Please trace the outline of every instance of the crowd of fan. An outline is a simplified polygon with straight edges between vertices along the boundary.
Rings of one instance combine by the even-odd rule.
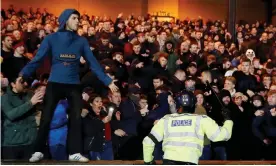
[[[206,160],[216,159],[221,160],[268,160],[275,159],[276,143],[276,69],[276,27],[259,21],[252,24],[242,21],[236,24],[236,34],[230,34],[227,30],[227,22],[218,20],[203,22],[202,18],[191,20],[179,20],[168,22],[161,22],[148,15],[144,17],[135,17],[131,15],[126,18],[120,13],[114,22],[106,17],[89,16],[84,13],[80,19],[80,25],[77,34],[86,38],[89,42],[91,50],[107,75],[116,80],[116,84],[120,90],[114,93],[110,92],[89,68],[84,58],[80,58],[80,78],[82,87],[83,107],[81,114],[83,118],[83,154],[87,155],[91,160],[111,160],[115,159],[130,160],[142,159],[142,140],[149,132],[154,124],[165,115],[171,113],[170,108],[173,104],[173,95],[185,89],[194,92],[197,98],[196,113],[208,115],[220,125],[224,122],[221,113],[221,103],[231,110],[231,117],[234,122],[232,138],[226,142],[213,143],[206,138],[201,159]],[[1,61],[1,72],[2,158],[7,159],[28,159],[32,153],[32,145],[36,137],[39,124],[45,90],[51,67],[51,56],[46,57],[40,67],[30,80],[18,80],[18,73],[35,55],[44,37],[58,30],[57,17],[46,10],[39,9],[35,10],[31,8],[27,11],[21,9],[16,11],[12,5],[7,10],[1,9],[1,34],[2,38]],[[69,159],[66,148],[67,129],[70,125],[67,118],[68,103],[65,98],[58,103],[51,124],[48,140],[45,144],[45,153],[50,159],[63,160]],[[154,155],[156,159],[162,159],[162,143],[156,145]]]

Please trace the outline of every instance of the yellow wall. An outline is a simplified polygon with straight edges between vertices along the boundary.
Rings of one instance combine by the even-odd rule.
[[[196,18],[200,16],[205,20],[210,19],[214,20],[215,19],[225,20],[227,18],[228,10],[228,0],[179,0],[179,16],[181,19],[185,19],[187,17],[192,18]],[[266,16],[265,3],[261,0],[236,0],[237,4],[236,5],[236,19],[237,21],[242,19],[252,23],[256,21],[257,20],[266,20]]]
[[[39,7],[42,8],[46,8],[52,13],[53,13],[58,16],[64,9],[69,8],[73,8],[78,9],[82,14],[85,11],[90,15],[104,16],[105,15],[109,17],[109,16],[113,19],[115,19],[120,12],[123,12],[126,17],[130,14],[132,13],[136,16],[141,15],[142,9],[141,11],[142,5],[142,0],[1,0],[2,6],[2,8],[7,9],[10,4],[13,4],[17,9],[21,8],[28,9],[29,6],[31,6],[35,9]]]
[[[170,15],[175,17],[178,18],[179,12],[178,13],[179,4],[179,0],[148,0],[148,13],[153,14],[155,12],[164,11],[170,13]]]
[[[90,15],[111,16],[112,19],[115,19],[119,12],[123,12],[125,16],[129,14],[134,13],[135,16],[147,13],[147,12],[151,14],[158,11],[163,10],[178,18],[183,19],[187,17],[192,18],[196,18],[200,15],[205,19],[219,19],[223,20],[227,18],[227,12],[228,0],[43,0],[1,0],[2,4],[2,8],[6,9],[10,4],[14,4],[17,8],[22,8],[20,7],[27,9],[29,5],[36,9],[38,7],[43,8],[47,7],[49,11],[57,15],[61,13],[63,9],[68,8],[74,8],[78,9],[82,14],[84,10]],[[237,0],[237,20],[242,19],[246,20],[252,23],[256,20],[265,20],[266,16],[265,3],[261,0]]]

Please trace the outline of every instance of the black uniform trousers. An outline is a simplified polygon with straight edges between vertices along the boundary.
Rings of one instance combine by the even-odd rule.
[[[163,165],[197,165],[197,164],[189,162],[174,161],[174,160],[163,159]]]

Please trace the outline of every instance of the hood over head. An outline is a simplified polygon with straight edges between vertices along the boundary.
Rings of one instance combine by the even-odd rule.
[[[59,24],[59,28],[58,31],[65,30],[67,20],[68,20],[72,13],[73,14],[78,14],[76,15],[80,16],[80,13],[75,9],[65,9],[61,14],[58,19]]]

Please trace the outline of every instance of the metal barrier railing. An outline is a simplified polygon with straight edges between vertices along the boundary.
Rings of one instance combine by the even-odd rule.
[[[94,161],[90,161],[87,163],[72,162],[66,161],[42,160],[44,161],[38,162],[40,163],[35,163],[35,165],[69,165],[67,164],[74,165],[79,165],[83,164],[88,165],[142,165],[145,163],[141,160],[132,160],[134,161],[118,160],[106,161],[102,160]],[[199,165],[276,165],[276,161],[236,161],[224,160],[226,161],[218,160],[204,160],[199,162]],[[1,161],[1,164],[4,165],[23,165],[32,164],[25,161],[19,161],[21,160],[14,161],[8,160],[10,161]],[[162,161],[158,160],[160,161],[156,161],[156,164],[162,164]]]

